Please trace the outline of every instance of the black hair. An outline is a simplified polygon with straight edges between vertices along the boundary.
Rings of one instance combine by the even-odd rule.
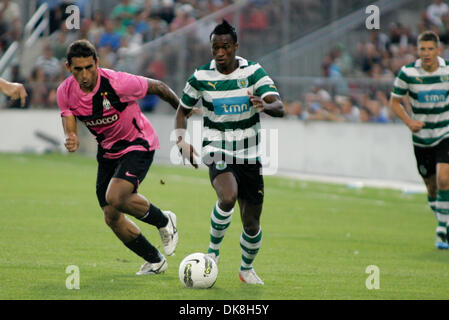
[[[221,24],[218,24],[211,33],[210,36],[210,40],[211,40],[213,35],[224,35],[228,34],[231,35],[232,39],[233,39],[234,43],[237,43],[237,34],[234,27],[229,24],[225,19],[223,19]]]
[[[81,40],[77,40],[75,41],[68,47],[66,56],[68,64],[71,65],[72,61],[72,58],[76,57],[80,57],[85,58],[92,56],[95,62],[96,60],[97,62],[97,53],[95,47],[87,40],[83,39]]]

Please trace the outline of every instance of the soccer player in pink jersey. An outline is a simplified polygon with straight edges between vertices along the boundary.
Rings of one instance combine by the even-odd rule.
[[[68,47],[66,67],[73,74],[63,81],[57,91],[57,99],[61,114],[65,137],[65,146],[69,152],[75,152],[80,144],[77,133],[77,119],[85,124],[89,131],[95,136],[98,143],[98,151],[97,155],[98,167],[96,187],[97,198],[104,213],[105,221],[119,239],[130,249],[146,261],[137,274],[159,274],[166,270],[168,266],[166,258],[142,234],[138,226],[127,217],[126,213],[158,228],[166,255],[173,255],[178,241],[178,233],[176,227],[176,215],[170,211],[163,211],[137,192],[139,185],[145,177],[152,163],[155,151],[160,148],[157,135],[149,120],[143,115],[136,101],[150,94],[156,94],[176,110],[179,104],[178,96],[163,82],[122,72],[100,68],[95,47],[86,40],[77,40]]]

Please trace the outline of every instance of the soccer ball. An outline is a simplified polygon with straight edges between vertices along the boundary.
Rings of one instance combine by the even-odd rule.
[[[214,260],[208,256],[203,253],[194,253],[189,255],[183,259],[179,266],[179,278],[181,282],[185,287],[190,288],[211,288],[215,284],[218,274],[218,269],[216,264]]]

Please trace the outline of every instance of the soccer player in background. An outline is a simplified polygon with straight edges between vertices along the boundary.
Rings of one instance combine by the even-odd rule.
[[[26,102],[27,94],[23,84],[12,82],[6,81],[5,79],[1,78],[0,79],[0,92],[14,100],[20,99],[21,101],[21,106],[24,107]]]
[[[449,249],[447,229],[449,221],[449,78],[449,62],[440,57],[441,49],[438,35],[430,30],[420,34],[417,42],[419,59],[412,63],[403,66],[395,80],[391,96],[391,106],[396,115],[405,123],[412,133],[412,138],[418,170],[427,188],[429,205],[434,212],[438,222],[436,230],[436,249]],[[401,104],[401,100],[407,93],[412,108],[410,116]]]
[[[151,93],[157,95],[176,109],[179,104],[179,98],[167,85],[160,81],[126,73],[100,68],[95,48],[86,40],[77,40],[68,47],[66,67],[72,74],[58,87],[57,94],[58,105],[60,109],[65,136],[65,146],[69,152],[75,152],[79,146],[76,119],[80,120],[96,138],[98,145],[97,161],[98,165],[96,188],[97,197],[104,214],[105,222],[122,242],[127,247],[146,261],[137,274],[159,274],[167,269],[167,259],[142,234],[138,226],[127,217],[124,212],[158,228],[166,255],[173,255],[178,241],[176,225],[176,215],[169,211],[163,211],[136,192],[145,177],[153,160],[155,150],[160,147],[157,135],[148,119],[142,114],[136,101]]]
[[[192,146],[184,140],[184,133],[187,125],[186,117],[201,98],[204,114],[202,160],[209,168],[209,176],[218,198],[211,215],[210,240],[208,254],[218,263],[220,252],[220,245],[230,224],[236,200],[239,204],[243,228],[240,239],[242,252],[239,276],[242,281],[251,284],[264,284],[252,267],[262,241],[262,232],[260,223],[264,194],[264,185],[258,149],[261,111],[275,117],[283,117],[284,107],[273,81],[259,64],[235,55],[238,47],[236,30],[225,20],[212,31],[210,37],[213,60],[197,69],[187,81],[176,116],[177,144],[183,158],[187,158],[194,167],[198,167],[194,158],[196,152]]]

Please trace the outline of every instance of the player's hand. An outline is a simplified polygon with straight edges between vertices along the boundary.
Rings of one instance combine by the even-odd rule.
[[[11,82],[5,87],[4,94],[8,96],[13,100],[21,99],[21,106],[23,107],[25,106],[27,94],[25,88],[22,84],[18,83],[11,83]]]
[[[414,133],[418,132],[424,127],[425,123],[421,121],[414,120],[410,120],[407,124],[408,128]]]
[[[194,149],[192,145],[184,141],[184,139],[182,139],[176,143],[184,163],[184,159],[186,159],[191,163],[193,167],[197,169],[198,168],[198,164],[195,158],[195,155],[199,156],[195,149]]]
[[[66,136],[65,142],[64,144],[66,148],[69,152],[75,152],[79,147],[80,142],[76,134],[68,134],[70,135]]]
[[[252,95],[251,92],[248,91],[248,95],[253,106],[254,107],[260,112],[264,111],[265,107],[265,103],[262,98]]]

